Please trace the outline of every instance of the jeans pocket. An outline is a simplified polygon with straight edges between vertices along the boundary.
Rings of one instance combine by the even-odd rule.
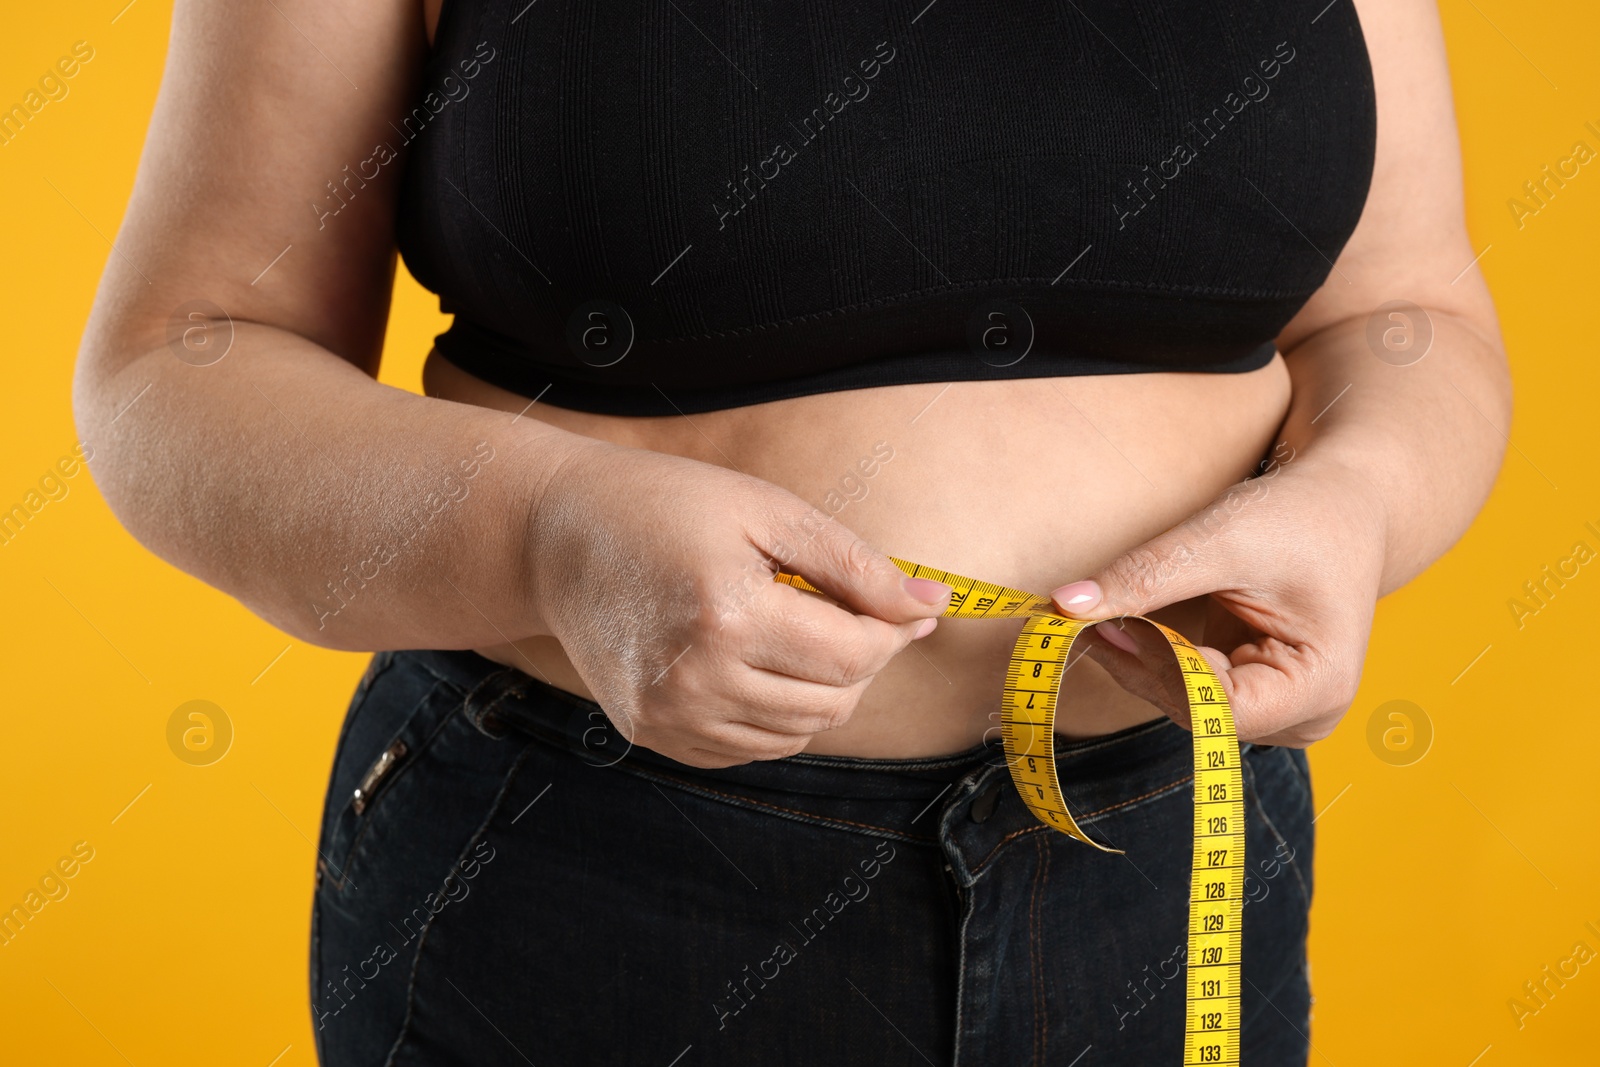
[[[494,858],[469,849],[526,746],[496,733],[484,698],[502,683],[444,674],[433,652],[400,652],[393,666],[375,681],[339,755],[325,809],[321,862],[325,871],[314,894],[311,987],[320,1063],[374,1065],[401,1032],[414,956],[434,916],[476,890],[476,865]]]
[[[1259,751],[1247,747],[1243,755],[1247,819],[1243,925],[1244,986],[1241,1044],[1256,1059],[1289,1062],[1263,1050],[1282,1047],[1304,1063],[1304,1036],[1310,1015],[1306,965],[1306,946],[1312,890],[1313,836],[1311,798],[1302,750],[1282,748]]]
[[[393,658],[377,670],[370,670],[352,701],[337,753],[325,805],[316,884],[341,892],[349,880],[351,863],[386,795],[422,755],[463,698],[459,691],[426,669]]]
[[[1260,752],[1248,752],[1244,758],[1247,803],[1252,821],[1261,823],[1264,833],[1249,860],[1248,876],[1267,886],[1293,888],[1303,908],[1309,908],[1312,895],[1314,832],[1309,772],[1303,749],[1274,748]]]

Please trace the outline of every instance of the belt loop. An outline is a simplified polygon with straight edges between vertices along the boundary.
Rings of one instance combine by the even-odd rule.
[[[496,710],[505,699],[521,699],[526,693],[518,682],[523,673],[513,668],[505,668],[482,679],[464,698],[461,711],[478,731],[492,738],[502,738],[509,732]]]

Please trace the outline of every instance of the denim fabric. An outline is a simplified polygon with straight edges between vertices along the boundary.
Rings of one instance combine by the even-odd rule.
[[[1088,832],[1128,853],[1103,855],[1039,824],[1017,798],[995,745],[937,759],[872,760],[806,755],[718,770],[693,769],[622,740],[597,706],[468,652],[379,653],[354,696],[337,752],[321,831],[311,957],[314,1022],[321,1061],[330,1067],[393,1065],[747,1065],[1175,1065],[1182,1062],[1184,947],[1192,827],[1190,735],[1166,720],[1056,748],[1066,794]],[[1303,752],[1245,746],[1248,876],[1244,916],[1243,1063],[1256,1067],[1306,1063],[1310,1007],[1305,954],[1313,845],[1310,782]],[[402,751],[357,807],[352,794],[384,751]]]

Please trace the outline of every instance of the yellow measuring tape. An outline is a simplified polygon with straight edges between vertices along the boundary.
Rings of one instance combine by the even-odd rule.
[[[1169,642],[1184,680],[1192,720],[1194,785],[1193,822],[1194,836],[1187,947],[1185,1065],[1239,1064],[1241,930],[1244,870],[1244,806],[1240,755],[1231,710],[1219,678],[1193,644],[1169,628],[1146,618]],[[1061,790],[1054,754],[1054,723],[1061,681],[1077,636],[1096,623],[1062,617],[1048,598],[891,558],[907,574],[948,584],[953,590],[944,618],[1027,618],[1008,666],[1001,716],[1003,742],[1011,777],[1026,806],[1040,821],[1104,852],[1121,853],[1092,840],[1078,825]],[[779,573],[776,580],[802,590],[821,592],[797,576]]]

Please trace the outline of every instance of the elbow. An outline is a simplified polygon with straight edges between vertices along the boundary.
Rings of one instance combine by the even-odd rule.
[[[142,423],[137,406],[149,402],[154,380],[133,386],[134,377],[126,372],[139,361],[123,360],[120,366],[86,342],[79,354],[72,385],[72,412],[83,461],[90,468],[94,482],[115,517],[141,544],[162,555],[159,532],[152,522],[151,458],[147,451],[150,434],[137,432]]]
[[[256,615],[294,640],[316,647],[333,651],[358,652],[378,651],[370,638],[363,639],[363,634],[353,632],[348,625],[340,625],[339,617],[344,605],[329,594],[321,598],[310,596],[292,602],[285,600],[272,604],[244,604]]]
[[[194,420],[184,415],[194,405],[169,364],[176,363],[164,349],[139,350],[126,339],[96,341],[92,328],[80,348],[72,386],[72,406],[75,426],[95,487],[120,525],[141,546],[174,567],[234,596],[244,588],[230,576],[216,522],[217,506],[210,482],[216,479],[196,449]]]
[[[1499,432],[1503,440],[1510,431],[1513,403],[1513,385],[1507,350],[1494,307],[1487,291],[1483,289],[1475,298],[1449,303],[1442,300],[1424,307],[1434,336],[1433,345],[1439,347],[1441,333],[1447,333],[1448,380]]]

